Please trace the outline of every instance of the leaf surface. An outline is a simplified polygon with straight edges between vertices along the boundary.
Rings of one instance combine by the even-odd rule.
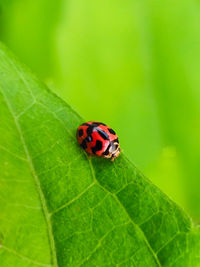
[[[199,266],[200,258],[200,237],[199,228],[193,226],[188,216],[174,203],[169,199],[136,169],[123,154],[113,163],[104,159],[94,158],[90,160],[77,144],[75,136],[77,126],[84,121],[64,102],[50,91],[2,45],[0,45],[0,108],[1,124],[0,147],[1,151],[0,158],[0,199],[1,203],[0,216],[0,259],[1,267],[14,266],[57,266],[61,267],[72,266]]]

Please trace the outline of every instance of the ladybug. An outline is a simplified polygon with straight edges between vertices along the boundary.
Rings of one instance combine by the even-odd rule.
[[[77,132],[77,140],[80,145],[85,151],[91,155],[100,156],[98,157],[110,158],[112,162],[115,158],[119,156],[120,152],[120,147],[118,138],[114,130],[113,130],[109,127],[103,123],[94,121],[90,121],[82,124],[78,127]]]

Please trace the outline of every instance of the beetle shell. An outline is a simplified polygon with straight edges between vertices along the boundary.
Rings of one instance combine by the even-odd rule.
[[[113,130],[108,126],[103,123],[94,121],[90,121],[84,123],[78,127],[77,132],[77,138],[78,142],[83,149],[88,153],[91,155],[99,156],[101,156],[99,157],[110,158],[113,162],[115,158],[119,156],[120,152],[120,147],[118,138],[114,130]]]

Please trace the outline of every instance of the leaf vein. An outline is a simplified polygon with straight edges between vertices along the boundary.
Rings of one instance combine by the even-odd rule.
[[[13,254],[19,257],[24,260],[29,261],[27,262],[32,263],[39,266],[49,267],[52,265],[47,264],[32,260],[32,259],[25,256],[12,249],[9,248],[4,245],[0,246],[5,250],[8,251],[8,252]]]

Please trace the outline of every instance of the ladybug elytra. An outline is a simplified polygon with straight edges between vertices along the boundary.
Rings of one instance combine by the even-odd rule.
[[[114,130],[113,130],[109,127],[103,123],[94,121],[90,121],[84,123],[78,127],[77,132],[77,138],[78,142],[83,149],[88,153],[91,155],[93,155],[111,159],[113,162],[115,158],[119,156],[120,152],[120,147],[118,138]]]

